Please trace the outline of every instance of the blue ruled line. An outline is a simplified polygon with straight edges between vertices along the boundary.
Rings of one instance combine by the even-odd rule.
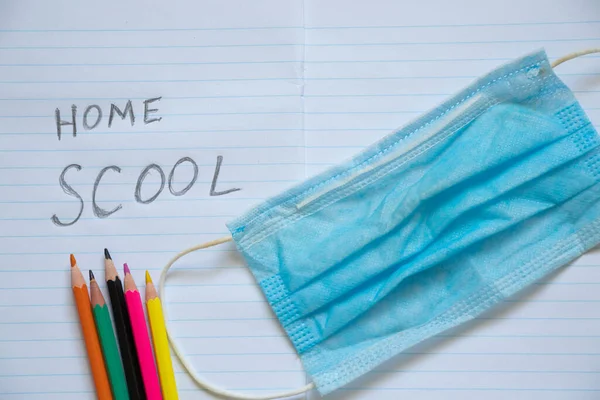
[[[569,317],[490,317],[482,318],[476,317],[475,320],[500,320],[523,321],[596,321],[600,320],[600,317],[589,317],[585,318]],[[274,317],[257,317],[255,318],[200,318],[178,319],[169,319],[169,322],[176,323],[198,322],[211,321],[257,321],[278,320]],[[30,321],[10,322],[0,321],[0,325],[29,325],[66,324],[78,324],[80,321]],[[208,285],[198,284],[189,286],[199,287],[206,286],[258,286],[253,284],[214,284]],[[69,289],[70,287],[64,287],[42,288],[26,288],[29,289]],[[23,289],[21,288],[2,288],[2,290],[13,289]],[[171,287],[183,285],[170,284]],[[570,353],[564,353],[567,355]]]
[[[486,57],[484,58],[450,58],[408,59],[376,59],[354,60],[350,59],[344,60],[307,60],[303,61],[297,60],[248,61],[225,61],[203,62],[157,62],[135,63],[18,63],[0,64],[0,67],[85,67],[107,67],[148,66],[187,66],[210,65],[249,65],[298,63],[299,64],[334,64],[369,63],[426,63],[449,62],[466,62],[491,61],[495,62],[502,61],[508,61],[513,58],[507,57]],[[600,58],[600,56],[589,55],[585,58]],[[559,57],[549,57],[550,61]],[[129,98],[132,99],[140,99],[145,100],[145,98]],[[128,98],[121,98],[126,100]]]
[[[190,147],[173,147],[169,148],[165,147],[159,148],[106,148],[84,149],[0,149],[0,152],[6,153],[15,152],[47,152],[51,153],[62,152],[96,152],[119,151],[161,151],[184,150],[190,151],[191,150],[212,150],[216,149],[221,150],[225,149],[232,150],[268,149],[303,148],[303,145],[276,145],[272,146],[212,146]]]
[[[250,43],[207,44],[197,45],[153,45],[117,46],[113,45],[101,46],[36,46],[0,46],[0,50],[69,50],[73,49],[82,50],[90,50],[94,51],[101,50],[128,49],[180,49],[203,48],[245,48],[268,47],[359,47],[367,46],[368,47],[415,45],[458,45],[481,44],[533,43],[576,42],[600,41],[600,37],[593,37],[589,38],[565,38],[543,39],[484,40],[476,41],[422,41],[363,43]]]
[[[206,31],[246,31],[269,30],[345,30],[357,29],[359,30],[370,29],[404,29],[441,28],[487,27],[522,26],[531,26],[591,24],[600,23],[600,20],[584,20],[582,21],[553,21],[541,22],[537,21],[525,22],[495,23],[439,24],[405,25],[383,25],[343,26],[264,26],[256,27],[252,26],[242,27],[175,27],[153,28],[111,28],[83,29],[79,28],[73,29],[0,29],[0,32],[13,33],[69,33],[73,32],[82,33],[134,32],[173,32]]]
[[[384,370],[373,370],[368,372],[368,374],[381,374],[400,373],[423,374],[441,374],[459,374],[463,373],[467,374],[480,373],[505,374],[596,374],[600,374],[600,371],[572,370],[422,370],[400,369],[386,369]],[[274,370],[198,370],[197,372],[204,374],[227,374],[250,373],[303,373],[304,369],[294,369]],[[73,376],[85,376],[90,375],[87,373],[42,373],[38,374],[12,374],[0,375],[0,378],[19,377],[50,377]],[[187,371],[174,371],[178,375],[187,375]]]

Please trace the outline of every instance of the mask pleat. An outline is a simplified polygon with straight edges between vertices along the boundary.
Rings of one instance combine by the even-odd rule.
[[[510,127],[511,135],[507,135],[502,125],[495,129],[489,129],[485,137],[478,136],[482,124],[494,125],[488,120],[479,121],[465,128],[459,139],[452,141],[447,148],[435,155],[435,163],[409,185],[403,183],[404,171],[398,171],[396,179],[389,179],[386,186],[364,188],[364,198],[369,198],[369,211],[352,214],[353,198],[346,207],[340,203],[337,207],[348,211],[346,224],[327,224],[336,218],[327,215],[327,208],[299,222],[295,227],[306,233],[312,229],[315,235],[321,235],[325,248],[309,249],[301,259],[288,260],[285,254],[280,252],[280,259],[283,265],[294,262],[302,272],[290,277],[288,282],[292,297],[301,306],[298,318],[305,316],[339,299],[344,300],[344,296],[378,275],[402,265],[401,276],[410,276],[411,262],[415,257],[428,257],[433,245],[448,226],[466,214],[470,220],[485,220],[493,217],[482,205],[499,202],[510,209],[511,218],[496,224],[494,229],[501,230],[553,205],[552,200],[535,199],[527,200],[527,192],[521,193],[518,188],[547,174],[580,156],[573,144],[573,140],[556,120],[537,118],[531,110],[505,106],[489,113],[489,118],[499,120],[512,113],[522,113],[522,117],[517,119],[518,127]],[[546,140],[526,143],[520,137],[535,125],[543,124],[546,128]],[[512,157],[494,157],[486,153],[487,148],[513,145]],[[474,154],[469,163],[458,158],[456,153],[466,146],[474,150]],[[558,203],[569,195],[561,191],[553,202]],[[477,233],[481,236],[488,235],[482,225]],[[311,250],[326,254],[326,258],[311,254]],[[353,215],[360,215],[360,221],[352,221]],[[564,152],[565,145],[571,147],[574,151]],[[345,232],[349,225],[353,227],[350,235]],[[359,276],[354,272],[359,268],[363,271]],[[396,260],[393,264],[386,263],[390,259]],[[344,238],[345,243],[338,242],[338,238]]]

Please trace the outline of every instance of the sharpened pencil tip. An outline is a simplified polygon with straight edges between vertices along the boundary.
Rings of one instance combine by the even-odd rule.
[[[153,283],[150,275],[147,269],[145,273],[145,278],[146,284]]]
[[[90,281],[95,280],[95,277],[92,271],[93,270],[89,270],[89,279]]]
[[[104,248],[104,253],[105,259],[110,260],[112,260],[112,258],[108,250],[109,249]]]
[[[124,273],[127,274],[131,274],[130,270],[127,264],[128,263],[124,263],[123,268],[124,266]]]
[[[76,266],[77,263],[74,255],[72,254],[70,254],[70,261],[71,267],[72,267]]]

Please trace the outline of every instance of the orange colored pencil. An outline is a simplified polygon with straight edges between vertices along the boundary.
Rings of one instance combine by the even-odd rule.
[[[91,304],[86,284],[82,274],[77,265],[75,257],[71,254],[70,258],[71,266],[71,276],[72,288],[79,317],[86,348],[93,378],[96,389],[98,400],[111,400],[113,399],[101,349],[92,313]]]

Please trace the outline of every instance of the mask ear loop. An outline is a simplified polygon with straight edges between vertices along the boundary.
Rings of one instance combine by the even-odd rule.
[[[294,390],[266,395],[250,395],[222,389],[213,385],[199,375],[191,364],[186,359],[183,353],[178,346],[175,338],[171,335],[167,321],[167,312],[166,307],[163,310],[165,320],[165,324],[169,341],[174,352],[191,377],[199,386],[212,393],[227,398],[243,400],[272,400],[290,397],[307,392],[315,387],[313,382],[305,386]],[[159,282],[159,295],[166,305],[166,300],[164,290],[167,274],[169,270],[177,260],[190,253],[199,250],[204,249],[228,242],[233,240],[231,235],[195,246],[182,251],[172,258],[162,270]],[[569,54],[554,61],[550,66],[554,68],[563,63],[582,56],[595,53],[600,53],[600,48],[593,48]]]
[[[585,50],[571,53],[556,60],[551,64],[551,67],[554,68],[563,63],[582,56],[595,53],[600,53],[600,48],[592,48]]]
[[[170,331],[169,327],[166,307],[162,307],[165,321],[165,326],[170,344],[175,354],[194,381],[202,388],[212,393],[226,398],[244,400],[270,400],[290,397],[304,393],[314,388],[314,383],[307,384],[306,386],[293,390],[265,395],[252,395],[230,391],[213,385],[199,375],[191,364],[187,360]],[[169,270],[177,260],[190,253],[195,251],[204,249],[228,242],[233,240],[231,236],[227,236],[192,247],[182,251],[172,258],[163,269],[160,276],[159,285],[159,293],[160,297],[166,306],[166,300],[164,290],[167,274]]]

